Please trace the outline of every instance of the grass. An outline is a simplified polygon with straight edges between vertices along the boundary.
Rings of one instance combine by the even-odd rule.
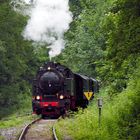
[[[20,96],[19,100],[20,104],[18,107],[17,105],[7,108],[1,108],[4,109],[0,111],[1,115],[0,124],[0,129],[9,128],[9,127],[13,127],[17,126],[22,125],[25,123],[27,123],[33,120],[38,117],[36,115],[32,115],[31,97],[29,95],[25,94],[21,96]]]
[[[11,115],[10,117],[2,119],[0,122],[0,129],[8,128],[13,127],[19,126],[29,122],[35,119],[36,118],[38,117],[34,115],[29,114],[31,115],[18,116],[14,114],[15,115]]]
[[[121,93],[119,94],[111,100],[107,92],[107,90],[102,90],[100,93],[90,105],[87,109],[83,110],[79,110],[79,112],[75,113],[74,117],[68,118],[65,120],[61,120],[56,124],[56,128],[57,134],[60,140],[63,139],[65,135],[69,135],[71,136],[73,140],[119,140],[123,140],[127,139],[132,140],[136,140],[140,139],[140,112],[139,114],[140,106],[140,79],[138,78],[133,80],[129,83],[129,84],[128,88]],[[98,115],[97,98],[102,96],[104,103],[102,110],[101,126],[99,127],[98,119]]]

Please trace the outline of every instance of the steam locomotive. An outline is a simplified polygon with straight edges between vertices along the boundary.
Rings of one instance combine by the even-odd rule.
[[[85,108],[88,104],[89,102],[88,97],[89,95],[92,100],[94,97],[94,93],[98,92],[98,83],[96,79],[90,78],[86,76],[75,73],[74,73],[68,68],[58,63],[52,62],[46,62],[42,68],[41,66],[37,73],[36,77],[33,82],[33,91],[32,100],[33,112],[38,115],[40,114],[43,116],[59,116],[63,114],[68,110],[76,110],[78,106],[79,107]]]

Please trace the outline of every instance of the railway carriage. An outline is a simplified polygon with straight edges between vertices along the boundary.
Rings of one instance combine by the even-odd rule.
[[[39,69],[33,83],[33,94],[32,98],[33,112],[39,115],[40,114],[43,116],[59,116],[63,114],[68,110],[76,110],[77,107],[81,107],[85,108],[88,104],[88,102],[89,102],[84,94],[84,93],[88,92],[92,93],[92,99],[94,96],[94,92],[95,94],[98,90],[98,83],[96,79],[90,78],[86,76],[75,73],[74,73],[68,68],[58,63],[50,62],[48,62],[44,64],[44,66]]]

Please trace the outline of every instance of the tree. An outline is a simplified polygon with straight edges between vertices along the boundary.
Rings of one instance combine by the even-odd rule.
[[[20,93],[26,93],[30,94],[29,91],[29,82],[31,83],[34,74],[36,70],[39,63],[38,59],[35,55],[34,53],[34,49],[32,45],[32,42],[27,41],[26,42],[22,36],[22,32],[27,20],[27,18],[14,11],[13,10],[9,3],[9,1],[2,1],[0,5],[0,101],[1,99],[0,106],[0,110],[1,110],[5,107],[18,106],[20,103],[19,97],[23,95]]]

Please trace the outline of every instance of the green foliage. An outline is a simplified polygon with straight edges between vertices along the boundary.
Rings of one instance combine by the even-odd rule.
[[[79,0],[70,0],[69,5],[70,5],[70,9],[73,13],[73,17],[75,18],[79,15],[81,11],[81,7],[80,2]]]
[[[103,110],[102,121],[102,125],[100,129],[98,126],[98,113],[96,105],[94,104],[86,110],[77,114],[75,118],[69,119],[65,121],[60,121],[56,127],[60,137],[63,139],[63,135],[67,134],[72,136],[73,139],[111,139],[115,140],[122,139],[140,139],[139,135],[140,131],[140,111],[139,113],[140,107],[139,103],[140,101],[139,91],[140,87],[140,76],[139,65],[140,57],[139,59],[140,51],[139,45],[140,39],[140,12],[139,8],[140,4],[139,0],[105,0],[80,0],[78,4],[80,4],[80,14],[78,9],[74,9],[74,13],[78,13],[74,19],[70,29],[65,36],[66,40],[66,48],[61,55],[54,59],[60,62],[66,64],[74,71],[86,74],[101,80],[101,86],[106,87],[106,91],[104,93],[103,91],[105,104]]]
[[[140,139],[139,132],[140,134],[140,103],[139,105],[140,97],[140,72],[139,67],[136,71],[135,75],[131,80],[128,85],[128,88],[118,95],[112,100],[111,101],[105,89],[100,96],[102,96],[104,102],[102,110],[101,125],[99,128],[98,119],[98,109],[96,103],[96,98],[91,105],[86,109],[84,111],[80,110],[75,116],[74,118],[59,121],[56,126],[57,132],[62,140],[64,135],[69,135],[74,139],[78,140],[87,139],[91,140],[95,139],[106,140],[116,140],[120,139],[125,140],[125,139],[136,140]]]
[[[84,73],[90,75],[97,76],[96,70],[95,68],[99,65],[101,65],[99,61],[100,60],[101,60],[104,54],[102,48],[104,48],[105,44],[105,39],[103,35],[103,33],[100,27],[102,23],[102,17],[105,13],[106,11],[105,7],[108,7],[108,4],[103,1],[97,2],[99,1],[80,1],[81,7],[82,5],[81,11],[82,11],[79,16],[77,16],[76,20],[72,23],[72,27],[66,35],[67,42],[66,43],[66,48],[63,52],[56,60],[58,60],[61,62],[66,64],[75,71],[77,72]]]
[[[34,47],[34,52],[36,56],[37,57],[40,64],[42,65],[42,63],[46,61],[50,61],[49,54],[49,50],[50,50],[47,46],[49,45],[45,44],[35,44]]]
[[[32,122],[31,121],[36,119],[38,117],[36,116],[31,115],[23,114],[25,115],[18,114],[14,114],[8,117],[9,118],[4,118],[4,119],[0,121],[0,129],[2,129],[12,127],[20,126],[26,123]],[[20,115],[22,116],[19,116]]]
[[[37,68],[38,62],[39,64],[38,59],[35,55],[34,53],[34,49],[30,41],[25,41],[22,36],[22,32],[24,27],[26,23],[27,18],[14,11],[13,10],[9,3],[11,1],[2,1],[0,5],[0,101],[1,99],[0,106],[0,117],[9,114],[18,109],[22,106],[23,94],[30,94],[30,88],[29,83],[31,83],[33,76],[34,75]]]
[[[4,117],[5,116],[13,113],[14,111],[17,112],[17,111],[20,112],[20,109],[22,109],[21,111],[25,112],[24,111],[26,110],[31,111],[31,96],[30,92],[31,94],[30,88],[27,88],[27,84],[26,86],[25,84],[26,90],[20,89],[20,87],[17,83],[17,85],[3,86],[4,87],[0,89],[1,94],[0,95],[1,104],[0,113],[0,118]],[[23,87],[23,82],[22,85]]]
[[[107,68],[105,64],[105,66],[109,72],[103,77],[103,81],[108,80],[115,83],[117,88],[117,82],[114,81],[118,81],[123,80],[126,84],[122,84],[122,89],[126,87],[127,82],[127,81],[134,71],[135,70],[138,59],[137,59],[140,53],[139,44],[140,40],[140,34],[139,36],[140,28],[140,20],[138,7],[139,3],[139,1],[128,1],[130,0],[121,1],[117,0],[112,6],[111,10],[106,15],[103,28],[106,33],[106,43],[107,47],[105,51],[106,51],[106,63],[110,65],[108,66],[107,64]],[[102,73],[104,73],[103,70]]]
[[[140,115],[139,113],[140,107],[139,103],[140,99],[139,93],[140,85],[139,57],[140,51],[140,9],[139,11],[140,4],[139,0],[74,0],[70,0],[70,8],[72,11],[74,16],[69,31],[65,33],[66,47],[60,55],[54,58],[54,60],[66,65],[74,71],[95,77],[101,81],[101,86],[106,88],[102,95],[105,103],[104,104],[102,118],[102,124],[100,128],[98,126],[98,110],[95,102],[87,109],[83,111],[81,110],[74,118],[59,122],[56,128],[61,128],[64,126],[65,131],[57,130],[59,134],[63,132],[72,136],[73,139],[117,139],[139,139],[140,127]],[[0,117],[12,113],[13,110],[19,112],[21,107],[24,112],[27,108],[31,109],[30,98],[30,88],[29,84],[35,73],[38,66],[44,61],[49,60],[48,55],[48,50],[45,45],[36,44],[33,48],[32,42],[26,41],[23,38],[21,34],[25,25],[26,25],[27,18],[12,10],[9,4],[9,0],[5,1],[1,0],[0,3],[0,101]]]
[[[127,82],[130,77],[133,73],[136,67],[137,59],[139,55],[140,51],[139,46],[140,38],[139,31],[140,27],[139,8],[139,0],[132,1],[128,0],[123,1],[117,0],[109,0],[105,1],[95,0],[87,0],[89,1],[80,0],[79,2],[75,1],[75,3],[71,1],[73,7],[80,5],[80,13],[78,9],[71,9],[78,13],[74,19],[70,29],[65,35],[66,41],[66,49],[59,56],[55,58],[55,60],[67,65],[69,67],[74,71],[77,72],[90,75],[93,77],[95,77],[101,81],[103,86],[111,85],[110,90],[111,95],[121,91],[127,87]]]

